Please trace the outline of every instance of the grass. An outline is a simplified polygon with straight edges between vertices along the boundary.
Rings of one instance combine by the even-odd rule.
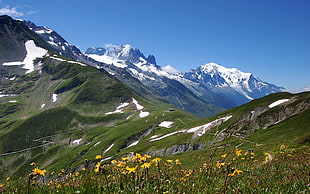
[[[309,192],[310,186],[309,168],[310,152],[310,147],[306,145],[295,147],[290,147],[286,145],[282,145],[274,148],[276,153],[272,154],[265,152],[258,153],[235,149],[219,150],[215,152],[209,152],[208,156],[194,158],[194,160],[199,161],[199,165],[187,167],[182,164],[187,162],[175,157],[171,158],[160,158],[147,155],[136,154],[107,162],[101,161],[102,156],[98,155],[90,161],[85,159],[83,162],[83,167],[70,173],[63,169],[56,171],[46,171],[42,169],[36,163],[31,163],[31,169],[27,176],[16,178],[8,177],[2,180],[0,186],[0,192],[10,193],[14,192],[21,193],[132,193],[305,193]]]

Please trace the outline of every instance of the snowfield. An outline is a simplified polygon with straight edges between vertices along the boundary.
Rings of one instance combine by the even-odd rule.
[[[173,123],[172,121],[164,121],[160,123],[159,126],[161,127],[170,128]]]
[[[151,139],[150,142],[160,140],[170,136],[174,135],[178,133],[193,133],[197,135],[197,136],[201,136],[207,132],[207,131],[216,126],[221,124],[226,121],[232,117],[232,115],[229,115],[215,120],[203,125],[199,126],[189,129],[181,130],[169,133],[165,135],[159,137],[155,135],[150,138]],[[166,122],[165,124],[167,124]]]
[[[47,54],[48,51],[42,48],[36,46],[33,40],[28,40],[25,44],[26,51],[27,53],[25,58],[24,61],[20,62],[19,61],[15,62],[11,62],[3,63],[4,66],[19,65],[23,65],[23,68],[27,69],[26,73],[32,73],[30,72],[34,71],[34,66],[33,61],[37,58],[43,57],[43,56]]]
[[[280,99],[282,100],[278,100],[274,102],[267,106],[270,108],[272,108],[281,104],[288,101],[290,99]]]

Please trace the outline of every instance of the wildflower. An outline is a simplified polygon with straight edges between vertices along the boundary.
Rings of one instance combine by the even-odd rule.
[[[97,159],[102,159],[102,156],[100,155],[98,155],[94,158]]]
[[[123,156],[122,161],[128,162],[126,161],[129,161],[130,157],[124,157]]]
[[[170,164],[173,163],[173,160],[166,160],[168,164],[169,162]]]
[[[35,164],[37,163],[33,162],[29,164],[32,166],[37,165]]]
[[[224,154],[220,156],[223,158],[226,158],[228,154]]]
[[[118,167],[125,167],[126,166],[126,162],[119,162],[117,166]]]
[[[181,163],[179,159],[176,159],[175,162],[176,165],[181,165]]]
[[[7,176],[6,181],[9,181],[10,179],[10,177],[8,177]]]
[[[267,153],[265,153],[266,157],[265,156],[265,161],[262,163],[266,164],[272,161],[273,160],[273,156],[272,158],[271,154]]]
[[[239,175],[244,171],[236,169],[235,169],[233,173],[228,174],[228,176],[235,176],[236,174]]]
[[[161,158],[154,158],[152,161],[152,163],[158,164],[160,162]]]
[[[151,156],[146,154],[143,156],[148,159],[152,157]]]
[[[184,172],[186,177],[190,176],[193,172],[193,170],[188,170]]]
[[[112,160],[111,163],[112,164],[114,165],[118,163],[116,160]]]
[[[180,180],[181,181],[183,182],[187,180],[183,177],[181,177]]]
[[[226,164],[223,162],[218,162],[216,165],[217,168],[220,168],[224,166]]]
[[[61,172],[64,173],[65,171],[65,169],[61,169]]]
[[[143,163],[145,164],[141,165],[141,168],[147,169],[150,168],[151,164],[152,163]]]
[[[242,150],[240,150],[236,149],[235,152],[237,156],[242,156],[242,152],[241,154]]]
[[[55,173],[55,171],[53,171],[49,174],[54,175]]]
[[[141,156],[141,154],[137,153],[136,154],[133,158],[134,161],[139,162],[140,162]]]
[[[32,170],[32,172],[33,170],[32,175],[37,176],[35,175],[40,175],[45,176],[46,170],[40,170],[40,169],[36,167],[36,168]]]
[[[135,172],[137,168],[137,166],[132,168],[131,168],[127,166],[126,169],[128,172],[127,171],[128,174],[132,173],[136,173]]]
[[[99,172],[101,163],[99,161],[96,165],[94,170],[96,173]]]
[[[281,150],[286,148],[286,146],[285,145],[281,145],[280,148]]]

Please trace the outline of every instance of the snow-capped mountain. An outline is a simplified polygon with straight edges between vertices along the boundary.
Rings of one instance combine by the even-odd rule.
[[[178,106],[185,110],[192,112],[201,116],[209,116],[215,113],[223,110],[224,109],[207,102],[200,98],[196,95],[187,87],[178,80],[183,79],[181,75],[176,73],[178,71],[170,67],[161,67],[156,64],[155,56],[151,55],[147,57],[138,49],[127,44],[127,45],[116,46],[107,51],[102,55],[96,54],[96,51],[104,49],[95,47],[88,49],[87,56],[97,61],[102,62],[101,67],[110,72],[112,72],[106,68],[113,66],[124,70],[137,79],[146,86],[156,91],[170,103]],[[116,69],[113,74],[118,74]]]
[[[238,105],[240,105],[251,100],[265,96],[269,94],[283,91],[284,88],[275,86],[275,85],[264,82],[257,77],[250,73],[245,73],[235,68],[227,68],[214,63],[208,63],[190,71],[183,74],[184,78],[192,81],[198,84],[202,87],[213,92],[230,99]],[[203,96],[202,94],[197,96]]]
[[[129,45],[123,45],[121,46],[116,46],[110,50],[104,52],[104,54],[99,55],[93,52],[88,54],[88,56],[98,61],[108,64],[112,64],[117,67],[125,69],[133,76],[140,80],[144,84],[163,94],[167,93],[160,90],[163,88],[168,91],[167,85],[167,80],[176,82],[192,92],[197,97],[204,101],[226,108],[231,108],[245,103],[256,98],[259,98],[272,93],[279,92],[285,89],[262,81],[250,73],[245,73],[235,68],[227,68],[214,63],[209,63],[201,66],[188,72],[180,73],[171,67],[172,66],[161,67],[156,64],[155,57],[151,55],[146,58],[140,50]],[[92,48],[96,50],[101,50],[104,48]]]

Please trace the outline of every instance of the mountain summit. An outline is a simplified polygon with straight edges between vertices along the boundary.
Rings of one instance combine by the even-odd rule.
[[[122,45],[120,46],[116,46],[105,52],[102,56],[94,52],[90,52],[91,48],[87,50],[86,54],[95,60],[108,64],[112,64],[117,67],[125,69],[128,72],[134,77],[141,81],[145,85],[155,90],[169,99],[169,102],[182,107],[182,104],[175,97],[180,98],[175,90],[173,90],[167,86],[167,81],[177,83],[179,88],[180,93],[188,93],[180,90],[188,90],[189,93],[197,99],[228,109],[245,103],[251,100],[265,96],[269,94],[283,91],[283,88],[264,82],[252,74],[250,73],[245,73],[235,68],[229,68],[213,63],[202,65],[195,69],[183,73],[176,71],[173,67],[169,66],[161,67],[156,64],[155,57],[152,55],[146,58],[140,50],[129,45]],[[176,96],[173,98],[167,97],[170,95]],[[166,91],[162,91],[164,87]]]
[[[204,88],[227,98],[228,98],[238,105],[244,104],[244,103],[254,99],[262,97],[273,93],[280,92],[284,90],[284,88],[275,86],[275,85],[264,82],[257,77],[250,73],[245,73],[235,68],[227,68],[219,65],[215,63],[208,63],[190,71],[184,73],[183,78],[190,80]]]

